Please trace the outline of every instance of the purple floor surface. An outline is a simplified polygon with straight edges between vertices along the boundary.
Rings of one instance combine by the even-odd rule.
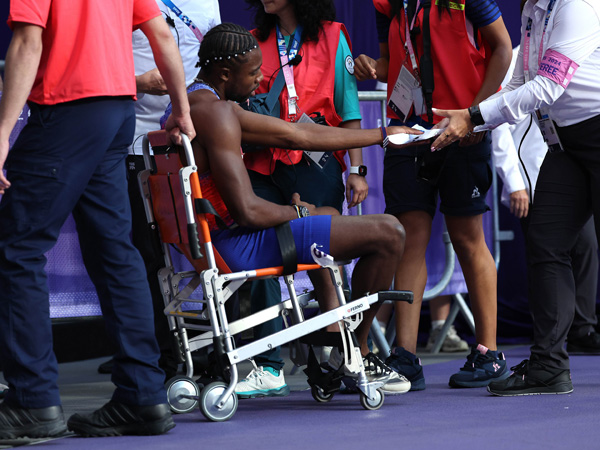
[[[294,392],[286,398],[241,400],[237,413],[230,421],[221,423],[208,422],[199,411],[174,417],[178,426],[166,436],[80,439],[72,437],[45,443],[49,448],[96,449],[213,449],[376,449],[467,449],[471,448],[494,449],[514,448],[519,449],[600,449],[600,380],[597,375],[600,356],[577,356],[571,359],[574,394],[500,398],[489,395],[485,389],[450,389],[447,385],[448,379],[462,364],[462,360],[424,366],[428,389],[399,396],[387,396],[381,409],[377,411],[364,411],[355,395],[336,395],[330,403],[320,404],[315,402],[308,391]],[[528,347],[514,349],[507,356],[509,365],[515,365],[528,356]]]

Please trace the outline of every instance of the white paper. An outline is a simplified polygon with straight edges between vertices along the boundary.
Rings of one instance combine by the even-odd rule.
[[[388,136],[389,143],[399,146],[408,144],[419,143],[432,139],[442,133],[445,129],[426,129],[419,125],[415,125],[411,128],[424,132],[422,133],[424,134],[416,135],[401,133],[389,135]]]

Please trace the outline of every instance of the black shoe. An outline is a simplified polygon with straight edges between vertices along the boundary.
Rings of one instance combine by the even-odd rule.
[[[600,354],[600,334],[595,332],[591,332],[586,335],[578,338],[568,338],[567,343],[567,353],[575,355],[577,354],[588,355]]]
[[[113,359],[111,359],[99,365],[97,371],[101,374],[112,374],[113,367],[114,363]]]
[[[567,394],[573,392],[573,387],[570,374],[570,370],[550,369],[538,363],[525,360],[518,365],[511,368],[514,372],[511,376],[504,380],[490,383],[487,389],[491,394],[499,396],[515,396],[528,395],[551,394]]]
[[[68,419],[68,429],[83,437],[104,436],[137,435],[156,435],[163,434],[175,427],[171,414],[169,406],[164,404],[149,406],[141,406],[125,405],[111,400],[101,408],[89,414],[75,414]]]
[[[25,437],[34,438],[54,437],[59,436],[67,431],[61,406],[54,406],[43,408],[22,408],[10,405],[4,402],[0,405],[0,439],[13,439]]]

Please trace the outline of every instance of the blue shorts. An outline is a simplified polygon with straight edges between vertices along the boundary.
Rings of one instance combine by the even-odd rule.
[[[230,230],[217,231],[211,233],[214,246],[232,271],[252,270],[282,265],[282,259],[276,234],[275,229],[271,228],[261,230],[257,230],[244,227],[240,227]],[[297,251],[297,263],[302,264],[310,264],[314,263],[311,253],[310,248],[313,243],[317,243],[321,251],[329,254],[330,246],[331,215],[321,215],[292,220],[290,223]]]
[[[402,149],[387,149],[384,161],[383,189],[386,205],[385,213],[398,214],[410,211],[425,211],[433,217],[437,208],[437,196],[440,196],[440,212],[452,216],[472,216],[482,214],[490,209],[484,200],[492,182],[492,172],[489,164],[491,156],[491,142],[488,134],[479,144],[467,147],[461,147],[456,143],[449,146],[441,153],[431,154],[430,145],[418,146]]]

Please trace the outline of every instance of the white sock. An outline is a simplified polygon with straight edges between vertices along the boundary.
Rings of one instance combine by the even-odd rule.
[[[446,320],[433,320],[431,323],[432,329],[436,329],[440,328],[444,325],[445,321]]]

